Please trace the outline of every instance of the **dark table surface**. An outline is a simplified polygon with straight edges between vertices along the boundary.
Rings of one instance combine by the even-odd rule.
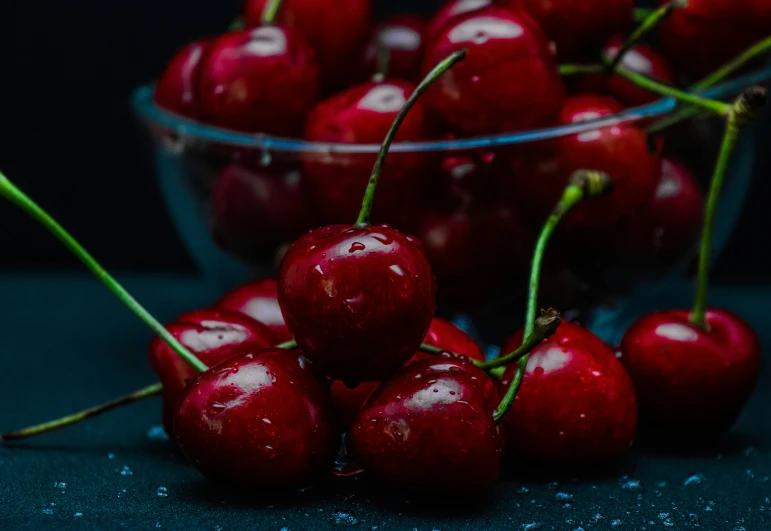
[[[581,480],[525,481],[508,471],[488,498],[479,502],[420,500],[381,491],[363,476],[330,479],[300,493],[268,495],[235,494],[210,485],[182,459],[160,433],[158,398],[136,404],[59,432],[0,449],[0,529],[152,529],[207,530],[256,529],[279,530],[333,529],[349,526],[363,530],[550,529],[574,531],[582,529],[661,530],[666,529],[771,530],[771,374],[766,369],[760,387],[730,436],[716,448],[677,455],[638,449],[611,470]],[[0,374],[0,430],[14,429],[53,418],[115,397],[155,381],[144,352],[151,335],[141,323],[89,276],[0,275],[0,354],[3,370]],[[128,288],[160,318],[166,321],[182,311],[207,305],[215,295],[192,278],[122,277]],[[771,302],[771,288],[725,288],[713,290],[712,302],[737,311],[750,320],[768,347],[771,337],[767,308]]]

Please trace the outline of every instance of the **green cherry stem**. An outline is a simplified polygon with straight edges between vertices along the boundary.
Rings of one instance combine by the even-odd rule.
[[[585,74],[593,74],[602,73],[604,67],[599,64],[563,64],[559,66],[559,73],[563,76],[569,76]]]
[[[13,441],[17,441],[30,438],[60,429],[66,426],[73,425],[123,406],[131,404],[150,397],[160,395],[162,391],[162,385],[159,383],[155,383],[132,393],[98,406],[92,407],[56,420],[48,422],[0,435],[0,442],[4,443]]]
[[[636,8],[634,11],[634,21],[638,23],[643,23],[646,19],[650,17],[654,10],[650,8]]]
[[[548,218],[542,229],[535,248],[531,268],[524,333],[523,345],[534,331],[537,311],[540,280],[543,259],[547,245],[559,223],[570,210],[587,198],[598,197],[609,194],[612,190],[612,181],[608,175],[598,171],[580,170],[571,175],[570,182],[564,191],[562,197]],[[513,403],[520,388],[529,357],[528,353],[517,362],[515,375],[506,393],[494,414],[495,422],[501,422]]]
[[[383,40],[382,38],[378,38],[376,44],[376,71],[372,79],[374,83],[381,83],[386,79],[390,66],[391,55],[390,50]]]
[[[740,96],[731,107],[727,120],[726,128],[711,182],[706,208],[700,248],[696,293],[693,308],[689,320],[697,326],[707,327],[706,317],[712,237],[714,229],[719,200],[725,181],[728,166],[739,137],[743,129],[756,119],[765,104],[767,97],[767,89],[760,87],[751,87]]]
[[[263,11],[261,15],[261,21],[262,25],[270,25],[274,23],[275,19],[283,1],[284,0],[268,0],[267,4],[264,7]]]
[[[624,42],[616,55],[611,59],[606,68],[606,72],[613,72],[623,58],[625,54],[635,46],[661,23],[665,19],[671,15],[674,11],[687,5],[687,0],[672,0],[672,1],[651,12]]]
[[[466,57],[466,50],[462,49],[451,54],[434,67],[413,92],[397,115],[384,140],[376,160],[367,186],[358,218],[355,225],[360,228],[369,226],[374,197],[381,172],[390,147],[399,128],[410,110],[421,96],[429,87],[433,83],[452,67]]]
[[[525,340],[519,348],[508,354],[486,362],[478,364],[478,367],[487,370],[503,367],[518,361],[527,355],[545,339],[549,337],[555,333],[561,322],[561,317],[558,311],[552,308],[548,310],[542,311],[541,316],[535,320],[533,331]]]
[[[73,237],[46,212],[11,182],[4,174],[0,171],[0,195],[29,215],[41,224],[50,232],[88,268],[105,286],[149,327],[158,335],[185,361],[199,372],[205,371],[208,367],[186,348],[112,277]]]

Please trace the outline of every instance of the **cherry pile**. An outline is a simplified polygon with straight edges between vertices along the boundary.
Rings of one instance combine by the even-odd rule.
[[[355,159],[307,156],[298,167],[228,162],[214,188],[216,232],[246,256],[268,241],[293,240],[282,255],[276,278],[263,278],[231,292],[208,308],[189,312],[163,327],[53,219],[0,173],[0,195],[44,225],[158,335],[150,344],[149,360],[161,383],[80,415],[2,435],[5,442],[45,433],[152,394],[163,394],[163,427],[192,465],[214,482],[245,488],[299,488],[330,472],[342,441],[364,473],[393,488],[469,497],[492,488],[503,466],[580,471],[615,461],[641,436],[712,439],[728,431],[753,391],[760,369],[760,347],[753,329],[737,315],[707,306],[709,261],[717,206],[735,144],[766,103],[766,89],[751,86],[732,103],[711,100],[649,80],[652,75],[672,80],[671,72],[653,50],[617,36],[632,24],[633,3],[613,0],[588,4],[571,1],[452,1],[429,22],[402,16],[370,30],[368,1],[335,0],[334,18],[323,0],[247,1],[244,28],[186,47],[171,63],[155,91],[159,105],[221,127],[283,135],[300,134],[318,141],[383,143],[379,154]],[[640,317],[615,349],[577,323],[565,321],[556,309],[541,310],[540,288],[549,286],[546,248],[554,236],[565,255],[580,251],[600,256],[675,254],[702,229],[695,303],[691,311],[675,310]],[[666,140],[640,126],[614,124],[499,153],[455,152],[436,161],[419,154],[393,158],[388,152],[394,140],[450,139],[597,120],[651,99],[641,89],[659,91],[719,116],[726,125],[706,204],[688,169],[663,154]],[[504,276],[528,270],[530,274],[523,329],[512,328],[497,358],[488,360],[473,337],[436,314],[442,288],[466,301],[497,290]],[[597,60],[567,87],[557,69],[556,57],[583,58],[594,53]],[[618,56],[620,67],[605,71],[618,51],[656,59],[641,74],[629,73],[641,62]],[[313,200],[324,206],[309,232],[301,226]],[[426,208],[418,201],[427,190],[435,197]],[[408,79],[388,78],[385,64]],[[420,239],[403,230],[413,222]]]

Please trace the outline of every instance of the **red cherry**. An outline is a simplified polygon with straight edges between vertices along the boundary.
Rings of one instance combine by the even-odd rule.
[[[598,49],[612,36],[619,33],[624,34],[634,21],[635,0],[593,0],[588,2],[584,0],[521,0],[523,8],[543,30],[547,37],[556,43],[558,55],[561,61],[577,60],[595,57]]]
[[[277,349],[247,351],[200,374],[181,399],[174,421],[175,438],[184,455],[206,477],[219,483],[248,488],[276,488],[301,486],[315,475],[328,468],[338,451],[339,435],[327,391],[310,371],[307,362],[295,352]]]
[[[768,35],[771,28],[771,4],[765,0],[689,0],[687,6],[677,10],[660,26],[659,39],[663,52],[672,65],[695,80],[705,76],[737,55],[742,51]],[[661,0],[662,5],[668,0]],[[685,41],[688,45],[682,46]]]
[[[576,170],[590,168],[605,172],[613,178],[614,190],[611,196],[594,201],[591,205],[579,205],[566,218],[566,225],[573,224],[595,227],[608,227],[624,216],[629,216],[650,201],[659,180],[660,158],[658,151],[651,150],[644,126],[617,124],[539,143],[512,158],[513,186],[523,207],[527,207],[534,215],[544,218],[557,202],[572,173]],[[608,97],[586,94],[567,98],[559,116],[559,123],[563,125],[574,124],[618,113],[624,109],[619,103]]]
[[[621,342],[622,361],[634,383],[639,398],[641,421],[650,426],[660,435],[672,434],[715,435],[726,431],[733,425],[756,385],[761,367],[760,345],[756,334],[745,321],[730,312],[712,309],[706,312],[707,329],[691,324],[688,311],[673,311],[652,313],[641,318],[628,329]]]
[[[497,8],[489,8],[459,19],[444,27],[433,41],[428,42],[424,65],[425,71],[450,53],[464,48],[468,50],[467,58],[450,73],[437,81],[426,94],[426,102],[454,130],[467,135],[503,133],[548,125],[557,114],[564,97],[564,88],[546,38],[526,14]]]
[[[278,288],[276,280],[268,277],[242,286],[226,295],[212,306],[216,309],[228,310],[243,314],[265,325],[272,331],[278,344],[292,340],[292,335],[285,323],[278,300]]]
[[[243,348],[259,349],[274,346],[277,340],[268,328],[248,317],[230,311],[210,310],[200,310],[182,314],[177,320],[166,327],[169,332],[204,363],[210,367],[230,358]],[[179,398],[190,382],[196,378],[197,372],[176,354],[162,339],[155,337],[149,346],[149,361],[155,372],[159,377],[163,386],[163,423],[167,433],[171,434],[172,418]]]
[[[609,77],[599,74],[583,76],[580,80],[578,88],[583,92],[607,92],[616,100],[628,107],[640,106],[657,101],[661,97],[644,89],[617,75]],[[675,85],[675,77],[664,58],[650,47],[644,44],[638,44],[625,53],[620,64],[628,70],[639,73],[660,81]],[[622,35],[617,35],[608,42],[603,50],[603,54],[608,57],[615,57],[620,51],[625,39]]]
[[[469,362],[450,357],[434,357],[410,365],[379,388],[359,413],[348,433],[350,449],[363,469],[381,481],[397,488],[470,496],[477,495],[490,488],[498,477],[504,442],[501,427],[495,424],[492,414],[500,398],[490,378]]]
[[[575,324],[563,321],[554,335],[547,339],[531,352],[520,390],[506,418],[511,429],[507,448],[519,459],[550,467],[569,468],[581,468],[614,460],[630,447],[635,439],[637,423],[637,403],[632,383],[611,349],[592,333]],[[517,349],[522,343],[523,334],[521,330],[505,342],[501,352],[507,354]],[[514,373],[516,366],[509,366],[498,388],[505,392]]]
[[[353,384],[363,381],[381,381],[402,367],[419,347],[429,327],[435,308],[435,288],[433,275],[423,252],[414,239],[386,226],[355,227],[336,225],[313,230],[295,242],[284,257],[279,274],[279,301],[288,325],[303,353],[324,375]]]
[[[282,24],[294,27],[305,39],[316,52],[324,86],[333,89],[343,87],[350,83],[353,71],[352,67],[360,56],[361,50],[366,44],[372,28],[372,9],[371,0],[285,0],[278,13],[277,21]],[[244,9],[245,20],[248,26],[260,24],[263,10],[268,0],[247,0]]]
[[[376,27],[369,45],[365,48],[362,60],[362,66],[363,78],[368,78],[377,73],[379,55],[381,46],[385,47],[389,54],[388,69],[385,73],[390,78],[406,80],[416,83],[421,80],[421,63],[424,50],[423,36],[426,25],[426,20],[418,15],[402,14],[391,17]]]
[[[313,49],[291,28],[272,25],[266,25],[245,31],[231,32],[221,35],[214,40],[201,65],[199,88],[200,103],[203,119],[217,126],[249,132],[259,132],[281,136],[298,136],[306,115],[318,96],[318,68],[315,62]]]
[[[395,118],[416,87],[407,81],[394,80],[381,83],[369,82],[351,88],[318,104],[309,115],[305,130],[305,140],[320,142],[379,144],[385,136]],[[338,222],[345,222],[355,218],[361,206],[361,201],[377,154],[333,153],[305,154],[305,177],[314,194],[319,209],[326,218]],[[423,185],[425,174],[423,153],[390,154],[385,163],[375,203],[375,211],[381,220],[392,222],[400,219],[411,210]],[[422,103],[418,101],[407,116],[396,136],[396,141],[419,141],[432,137],[427,114]]]
[[[434,318],[423,342],[427,344],[453,353],[463,355],[473,360],[485,361],[485,356],[481,349],[471,337],[451,322],[438,318]],[[343,420],[344,425],[348,426],[362,406],[375,390],[380,386],[380,382],[370,382],[362,383],[354,388],[347,388],[343,382],[335,381],[331,387],[332,399]],[[421,360],[434,357],[434,355],[419,351],[409,360],[408,364],[414,363]]]
[[[451,0],[444,3],[440,9],[435,13],[429,21],[425,31],[425,42],[429,44],[434,42],[444,28],[458,21],[459,19],[472,13],[486,9],[492,6],[492,0]]]
[[[211,43],[211,39],[204,39],[190,44],[178,51],[167,65],[163,73],[157,82],[154,94],[154,100],[160,106],[175,113],[191,118],[199,118],[198,81],[201,61]]]
[[[236,164],[227,165],[219,174],[213,189],[211,200],[213,231],[217,242],[226,249],[248,259],[258,259],[268,250],[281,243],[292,240],[315,225],[312,207],[298,169],[275,164],[267,168],[250,168]]]

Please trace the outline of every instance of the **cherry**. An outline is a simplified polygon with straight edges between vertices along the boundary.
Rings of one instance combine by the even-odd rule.
[[[261,26],[243,31],[229,32],[214,39],[200,67],[199,96],[203,118],[216,126],[250,132],[259,132],[281,136],[297,136],[301,132],[305,116],[317,98],[318,88],[318,71],[313,50],[293,28],[267,23]]]
[[[517,153],[512,159],[511,165],[515,180],[512,184],[523,207],[528,207],[533,215],[543,217],[558,199],[561,190],[568,181],[572,172],[584,168],[596,168],[613,176],[614,190],[612,197],[600,199],[593,206],[581,205],[572,212],[568,220],[571,225],[598,227],[608,227],[624,216],[628,216],[648,203],[654,192],[659,178],[660,158],[658,151],[650,147],[645,129],[635,125],[617,124],[576,134],[563,136],[531,146],[526,153]],[[624,108],[610,97],[587,94],[567,98],[558,117],[560,125],[574,124],[618,113]]]
[[[421,75],[421,63],[424,50],[424,42],[423,37],[426,25],[426,20],[418,15],[402,14],[393,16],[377,26],[369,44],[365,49],[362,60],[362,70],[366,78],[370,78],[377,73],[379,56],[382,52],[381,47],[388,53],[388,64],[387,75],[391,78],[406,80],[416,83],[420,81]]]
[[[295,352],[277,349],[254,350],[238,355],[200,374],[182,397],[174,421],[174,437],[183,453],[200,472],[213,481],[229,485],[250,488],[277,488],[301,486],[331,465],[339,447],[339,433],[327,391],[309,368],[309,364]]]
[[[397,80],[382,82],[369,82],[355,86],[318,104],[310,113],[305,128],[305,140],[321,142],[371,144],[381,142],[395,118],[416,87],[409,82]],[[318,208],[324,217],[331,221],[342,222],[354,218],[361,205],[361,198],[367,186],[368,173],[376,159],[377,154],[341,153],[309,153],[305,155],[305,177],[311,189]],[[425,182],[424,154],[418,153],[390,154],[384,165],[382,186],[375,202],[380,219],[393,223],[402,219],[413,207]],[[402,125],[396,137],[397,141],[421,141],[431,137],[431,128],[426,110],[418,101]]]
[[[351,67],[355,64],[371,32],[373,15],[371,0],[285,0],[278,15],[278,23],[294,27],[305,39],[316,52],[321,70],[323,84],[329,89],[336,89],[348,85],[354,71]],[[244,11],[245,20],[248,26],[260,24],[262,14],[268,0],[246,0]]]
[[[310,199],[303,185],[300,171],[291,165],[274,164],[266,168],[251,168],[237,164],[230,164],[219,172],[211,196],[211,214],[215,240],[227,250],[247,259],[257,260],[268,250],[283,242],[290,241],[314,226],[314,217]]]
[[[606,92],[626,107],[634,107],[654,102],[661,96],[644,89],[617,75],[608,77],[601,74],[582,76],[578,87],[581,92]],[[639,73],[669,84],[675,84],[675,77],[665,59],[650,47],[644,44],[637,44],[626,52],[621,60],[621,66],[628,70]],[[624,43],[624,36],[618,35],[610,40],[603,49],[603,53],[606,57],[613,58],[618,54]]]
[[[354,457],[364,470],[383,482],[397,488],[469,496],[478,495],[490,488],[498,477],[504,442],[502,428],[493,421],[492,412],[499,398],[491,379],[482,371],[469,362],[447,355],[440,355],[410,365],[379,388],[359,412],[348,432],[348,442]]]
[[[635,0],[596,0],[589,2],[582,0],[521,0],[524,9],[543,30],[547,37],[555,42],[560,60],[571,61],[595,57],[596,52],[609,38],[618,33],[624,33],[634,20]]]
[[[734,423],[757,383],[761,365],[760,345],[757,336],[750,326],[739,317],[727,311],[711,309],[706,312],[707,329],[690,323],[688,311],[672,311],[652,313],[641,318],[628,329],[621,342],[622,361],[633,381],[639,398],[641,419],[646,426],[653,426],[660,436],[687,433],[692,436],[716,435],[728,430]]]
[[[198,79],[202,57],[206,54],[211,42],[211,39],[203,39],[185,46],[177,52],[168,64],[156,85],[154,93],[154,100],[160,106],[175,113],[194,119],[199,117]]]
[[[243,314],[256,320],[270,329],[277,342],[282,343],[292,340],[292,335],[285,323],[278,300],[278,288],[276,280],[271,278],[264,278],[240,287],[229,293],[213,305],[214,309],[228,310]]]
[[[468,60],[428,90],[426,102],[453,130],[466,135],[479,135],[509,132],[548,125],[557,115],[564,96],[564,88],[546,38],[526,14],[498,8],[488,8],[457,19],[442,29],[432,41],[427,42],[424,70],[449,53],[464,48],[468,50]]]
[[[668,60],[680,71],[695,79],[700,78],[728,61],[749,46],[767,36],[771,27],[771,3],[761,0],[747,0],[740,2],[729,0],[689,0],[687,5],[673,13],[662,25],[659,36],[662,49]],[[689,46],[683,46],[682,42],[688,42]],[[662,5],[668,0],[661,0]]]
[[[192,350],[207,366],[212,366],[232,357],[243,348],[260,349],[274,346],[277,342],[272,332],[265,326],[243,315],[225,310],[200,310],[183,314],[173,323],[166,326],[167,330],[188,349]],[[160,338],[154,337],[149,348],[149,360],[151,365],[163,384],[163,423],[167,433],[171,434],[173,414],[180,396],[197,374],[195,370],[183,360]]]
[[[632,383],[611,349],[592,333],[576,324],[563,322],[554,335],[544,341],[530,353],[520,390],[507,416],[511,429],[507,448],[519,456],[552,467],[582,467],[614,460],[631,446],[635,439],[637,422],[637,403]],[[500,353],[504,354],[514,351],[522,344],[524,332],[520,331],[505,342]],[[501,392],[508,388],[517,367],[510,366],[500,381]]]

